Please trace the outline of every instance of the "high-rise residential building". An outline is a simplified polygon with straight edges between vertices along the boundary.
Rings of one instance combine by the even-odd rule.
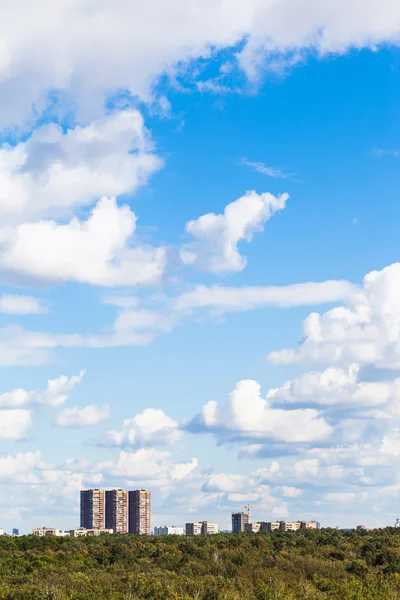
[[[249,513],[239,512],[237,513],[232,513],[232,531],[233,533],[240,532],[245,530],[245,524],[249,523]]]
[[[111,529],[116,533],[128,533],[128,492],[121,489],[115,489],[105,492],[105,528]]]
[[[90,489],[88,490],[82,490],[80,494],[80,527],[88,529],[95,529],[104,528],[105,524],[105,494],[104,490],[96,489]]]
[[[128,491],[128,513],[129,533],[144,535],[150,535],[151,531],[151,514],[150,495],[150,491],[144,490]]]

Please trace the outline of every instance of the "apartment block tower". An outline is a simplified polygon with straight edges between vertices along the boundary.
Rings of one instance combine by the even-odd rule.
[[[236,513],[232,513],[232,532],[235,533],[243,531],[245,531],[245,525],[249,523],[249,514],[244,512],[240,512]]]
[[[105,527],[113,530],[114,533],[128,533],[128,492],[121,489],[115,489],[105,492]]]
[[[151,531],[150,493],[150,491],[144,490],[128,491],[128,509],[129,529],[129,533],[144,535],[150,535]]]
[[[80,527],[87,529],[95,529],[104,528],[105,524],[105,494],[104,490],[96,489],[90,489],[80,491]]]

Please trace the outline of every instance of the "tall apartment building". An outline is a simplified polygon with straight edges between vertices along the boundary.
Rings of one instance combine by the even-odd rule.
[[[112,529],[114,533],[128,533],[128,492],[121,489],[115,489],[105,492],[105,528]]]
[[[129,533],[144,535],[150,535],[151,531],[151,514],[150,495],[150,491],[144,490],[128,491],[128,511]]]
[[[105,494],[104,490],[96,489],[90,489],[80,491],[80,527],[87,529],[102,529],[105,525]]]
[[[245,525],[249,523],[249,513],[239,512],[237,513],[232,513],[232,532],[234,533],[238,532],[245,531]]]

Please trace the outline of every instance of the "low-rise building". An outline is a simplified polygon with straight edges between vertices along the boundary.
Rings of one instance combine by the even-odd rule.
[[[207,521],[192,523],[186,523],[185,530],[186,535],[207,535],[214,534],[218,533],[218,523],[211,523]]]
[[[84,537],[97,536],[107,534],[113,534],[113,529],[107,528],[94,528],[90,529],[82,528],[78,528],[80,529],[70,530],[68,534],[72,537]]]
[[[271,531],[275,530],[290,531],[296,531],[302,529],[319,529],[319,522],[315,521],[305,522],[307,521],[297,521],[293,522],[279,521],[273,522],[260,522],[260,531]]]
[[[69,532],[66,532],[62,530],[56,528],[44,527],[40,527],[42,528],[38,528],[32,529],[32,530],[31,534],[35,536],[41,537],[50,536],[62,537],[70,535],[69,534]]]
[[[249,531],[254,533],[258,533],[260,531],[261,527],[261,523],[260,522],[257,522],[253,523],[246,523],[244,527],[245,527],[245,531]]]
[[[166,535],[183,535],[185,534],[185,530],[183,526],[155,526],[154,529],[153,533],[155,536]]]

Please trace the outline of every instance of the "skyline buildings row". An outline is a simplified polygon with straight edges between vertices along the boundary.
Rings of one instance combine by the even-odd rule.
[[[151,495],[149,490],[137,490],[129,491],[121,489],[106,490],[96,489],[81,490],[80,495],[80,527],[86,529],[112,529],[114,533],[130,533],[142,535],[151,535]]]

